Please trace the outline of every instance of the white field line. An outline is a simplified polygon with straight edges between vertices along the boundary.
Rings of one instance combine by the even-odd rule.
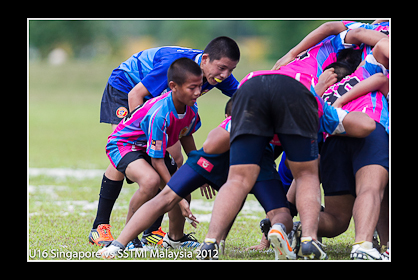
[[[80,169],[60,168],[29,168],[29,176],[34,177],[43,175],[59,179],[63,179],[67,177],[72,177],[80,180],[93,178],[102,177],[105,171],[101,169]]]
[[[57,201],[58,197],[54,190],[63,190],[69,186],[48,185],[38,185],[40,186],[29,185],[28,190],[29,194],[40,193],[49,194],[51,201],[36,201],[36,204],[50,203],[61,206],[64,210],[55,214],[62,215],[67,215],[74,212],[76,206],[77,210],[82,210],[86,211],[91,210],[96,210],[98,201],[90,202],[85,200],[73,201]],[[98,169],[81,169],[59,168],[29,168],[29,176],[34,177],[43,175],[59,179],[64,179],[68,177],[74,178],[80,180],[94,178],[99,178],[103,176],[104,170]],[[211,217],[213,202],[202,199],[193,199],[191,202],[191,210],[194,211],[209,212],[206,214],[197,214],[195,215],[200,222],[209,222]],[[245,204],[241,212],[247,218],[259,219],[253,213],[265,212],[258,202],[253,200],[248,200]],[[40,213],[35,212],[31,212],[29,216],[40,215]],[[115,205],[115,209],[120,208],[126,208],[129,206],[119,206]],[[83,216],[87,214],[83,211],[79,211],[79,214]]]

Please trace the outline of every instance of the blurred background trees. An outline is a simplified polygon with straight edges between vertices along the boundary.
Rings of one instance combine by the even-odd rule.
[[[177,45],[199,49],[203,49],[210,40],[218,36],[224,35],[234,38],[240,45],[243,57],[246,56],[249,60],[266,59],[276,59],[285,53],[296,44],[307,34],[325,21],[309,20],[29,20],[29,43],[31,60],[46,60],[54,49],[58,49],[69,59],[105,60],[109,59],[124,60],[134,53],[147,48],[166,45]]]

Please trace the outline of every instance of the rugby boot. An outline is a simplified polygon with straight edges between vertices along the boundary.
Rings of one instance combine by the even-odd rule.
[[[98,225],[97,229],[92,229],[89,234],[89,243],[94,244],[100,246],[105,246],[111,243],[114,239],[110,231],[111,225],[107,224],[102,224]]]

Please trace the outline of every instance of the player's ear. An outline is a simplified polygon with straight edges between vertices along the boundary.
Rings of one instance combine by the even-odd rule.
[[[201,65],[205,65],[206,64],[210,61],[209,56],[209,54],[205,53],[202,55]]]
[[[170,89],[173,90],[174,89],[175,91],[175,87],[178,85],[173,81],[170,81],[168,85],[169,85]]]

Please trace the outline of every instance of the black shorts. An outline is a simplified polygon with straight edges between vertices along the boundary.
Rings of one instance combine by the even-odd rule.
[[[376,129],[370,135],[365,138],[357,138],[334,136],[327,138],[321,150],[320,169],[322,185],[325,196],[332,196],[350,194],[356,197],[355,175],[360,168],[369,165],[380,165],[389,171],[389,137],[384,128],[381,124],[376,123]]]
[[[118,124],[129,112],[128,98],[128,94],[124,92],[114,88],[108,83],[107,84],[103,94],[101,102],[100,117],[100,123]]]
[[[262,75],[254,77],[245,82],[236,92],[234,96],[232,112],[231,135],[230,143],[239,135],[248,134],[273,138],[274,134],[280,133],[298,135],[316,140],[319,126],[318,109],[318,104],[313,94],[302,84],[294,79],[284,75]]]
[[[144,151],[133,151],[128,153],[124,156],[122,158],[118,164],[116,169],[125,175],[127,183],[130,184],[135,183],[128,178],[127,179],[125,172],[127,167],[130,163],[134,161],[142,158],[145,159],[152,167],[151,159],[149,155]],[[171,157],[167,151],[164,158],[165,164],[166,166],[171,175],[172,175],[176,172],[177,168],[177,166],[175,162]]]

